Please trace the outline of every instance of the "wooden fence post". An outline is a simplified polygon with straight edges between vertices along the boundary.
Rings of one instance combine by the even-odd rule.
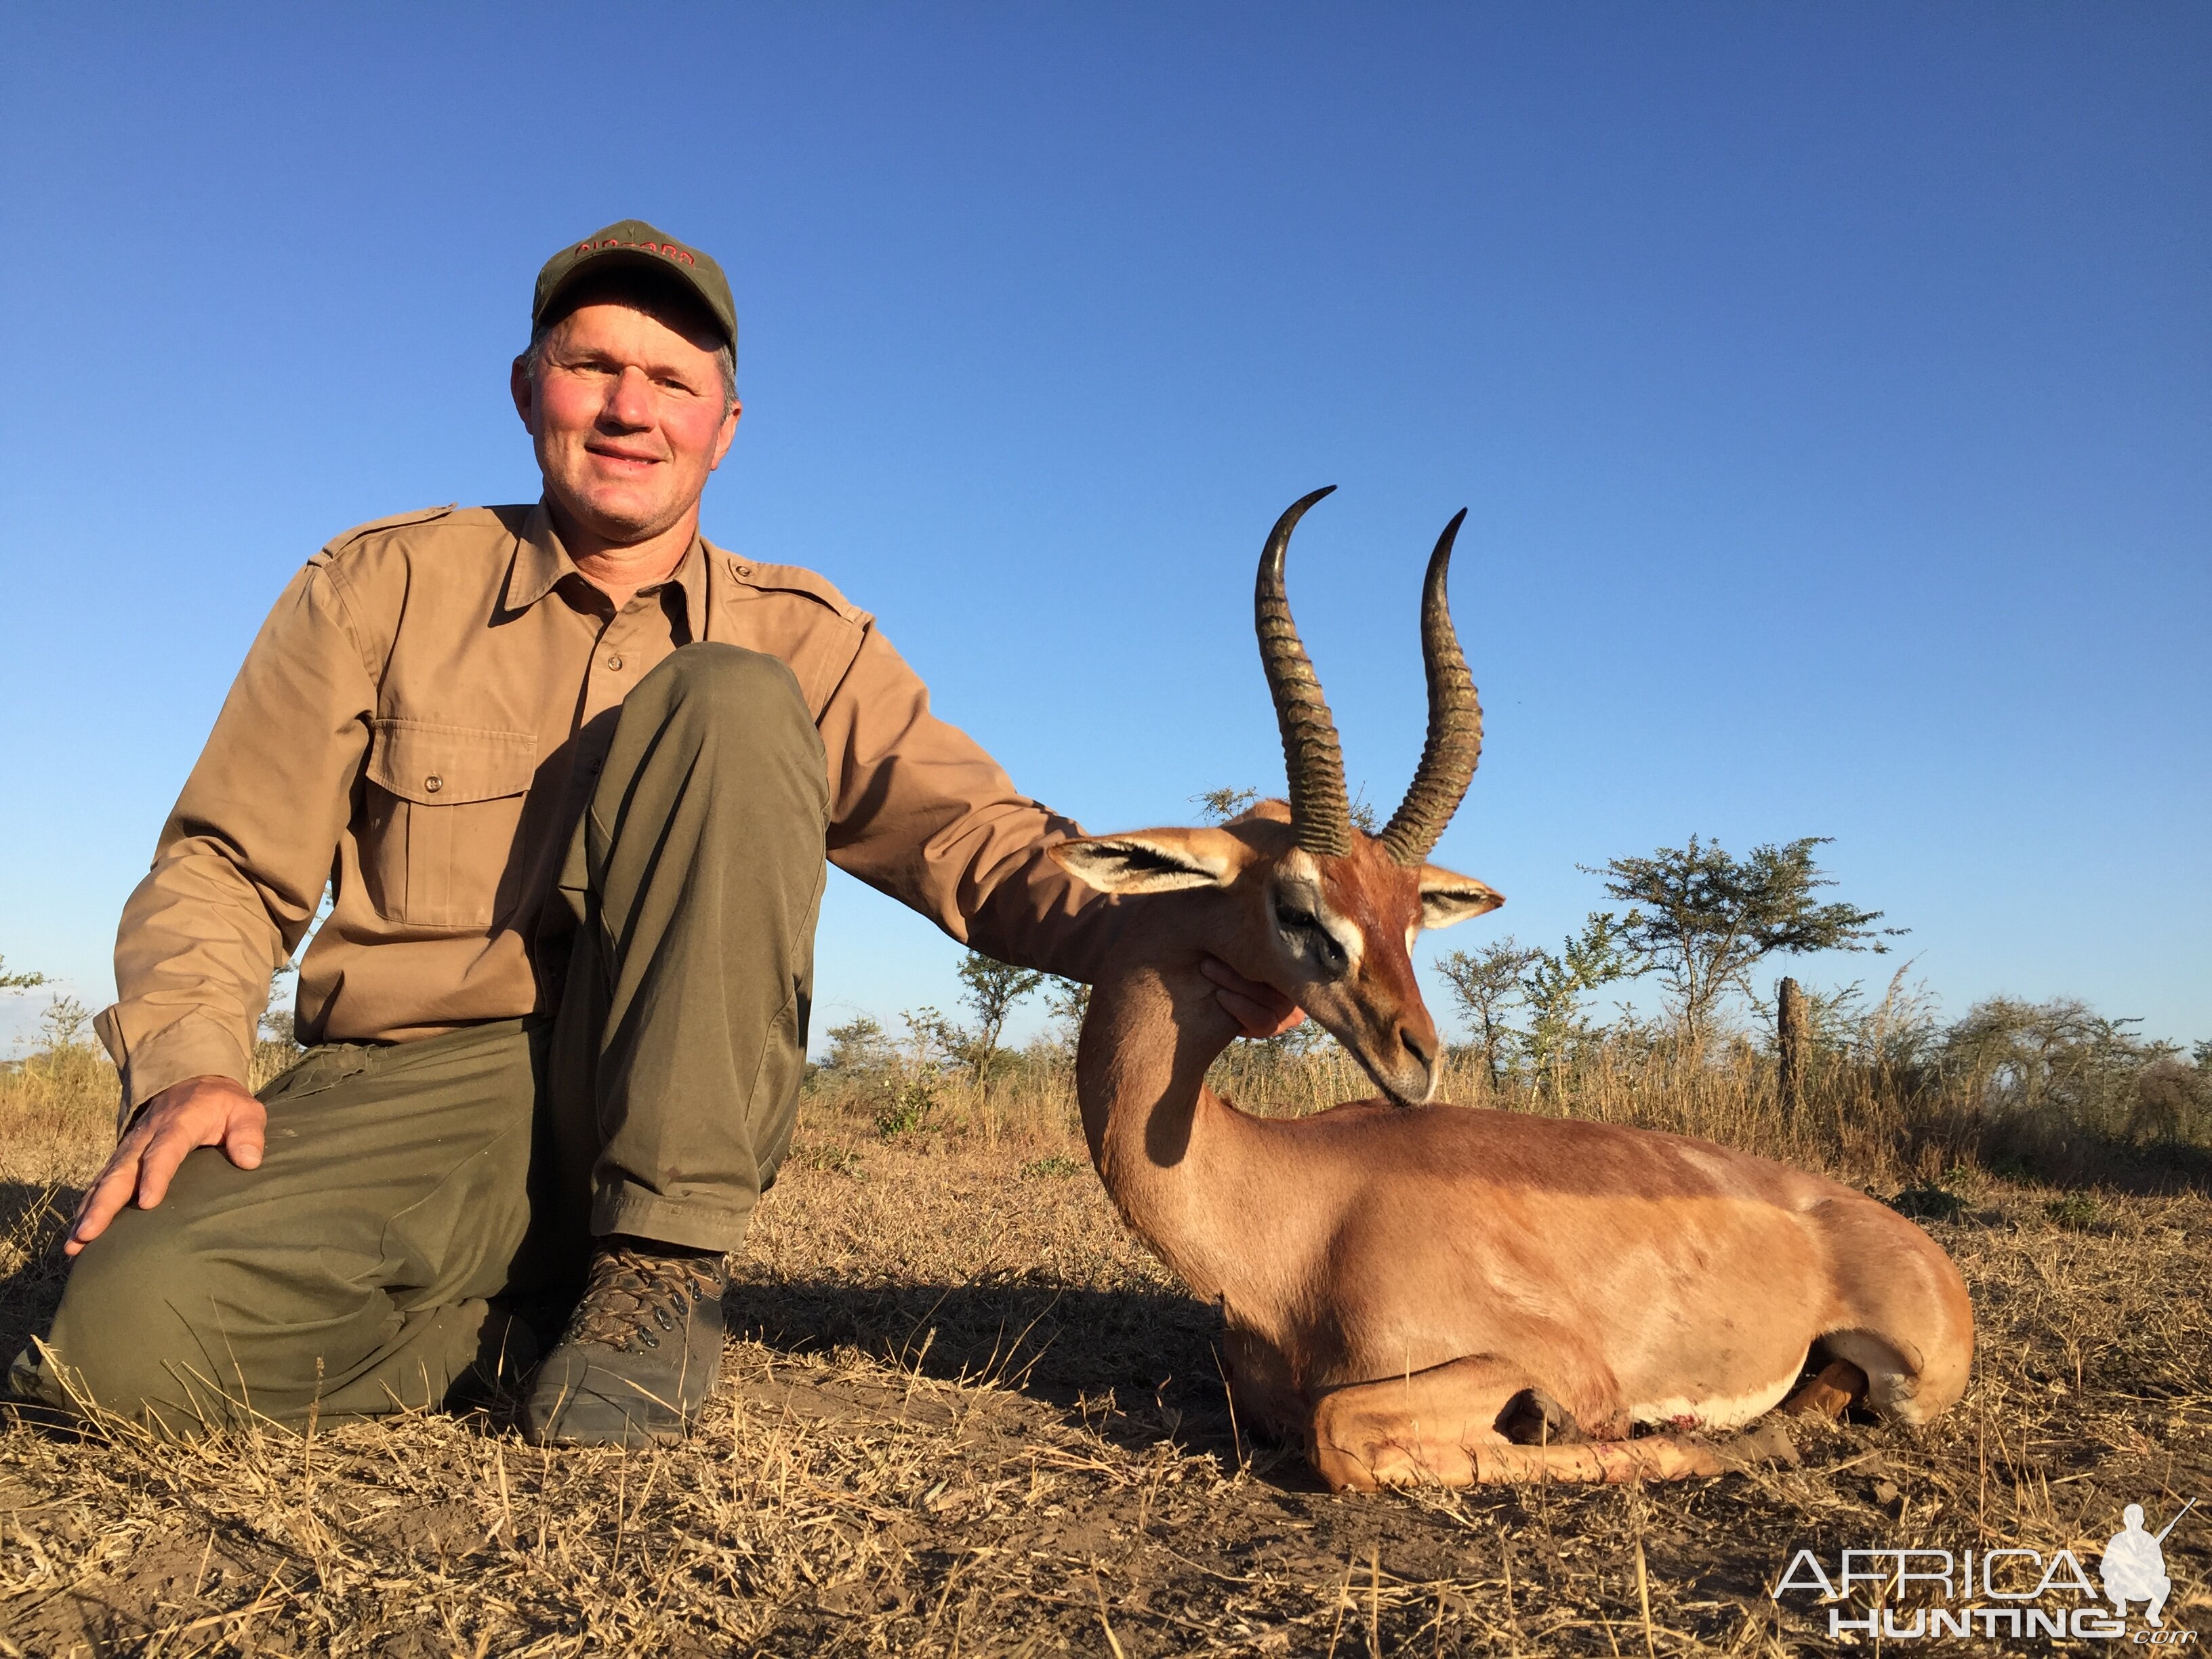
[[[1809,1039],[1807,999],[1795,977],[1784,977],[1778,981],[1777,1000],[1777,1031],[1779,1061],[1779,1099],[1785,1118],[1794,1119],[1802,1108]]]

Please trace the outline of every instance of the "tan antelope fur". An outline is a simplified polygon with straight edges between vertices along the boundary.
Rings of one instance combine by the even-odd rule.
[[[1972,1310],[1958,1270],[1923,1231],[1882,1205],[1837,1182],[1710,1143],[1650,1131],[1432,1103],[1442,1048],[1409,957],[1414,935],[1494,909],[1494,890],[1425,862],[1474,771],[1481,720],[1443,599],[1455,518],[1431,559],[1422,611],[1431,707],[1429,740],[1407,803],[1378,837],[1351,824],[1335,732],[1283,597],[1290,531],[1322,490],[1286,511],[1263,552],[1256,601],[1263,655],[1284,729],[1291,800],[1266,802],[1227,824],[1077,839],[1054,848],[1060,863],[1091,885],[1123,896],[1126,926],[1091,999],[1078,1058],[1081,1113],[1095,1167],[1126,1220],[1195,1292],[1223,1308],[1233,1404],[1242,1419],[1302,1440],[1332,1488],[1522,1480],[1613,1480],[1715,1473],[1724,1462],[1693,1432],[1737,1429],[1784,1401],[1808,1362],[1827,1360],[1828,1408],[1854,1394],[1905,1423],[1924,1423],[1962,1395],[1972,1348]],[[1208,954],[1294,1000],[1356,1057],[1385,1093],[1298,1120],[1266,1120],[1240,1111],[1204,1086],[1208,1065],[1239,1034],[1200,966]]]

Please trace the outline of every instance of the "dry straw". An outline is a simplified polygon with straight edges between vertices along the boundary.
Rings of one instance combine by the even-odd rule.
[[[1859,1424],[1799,1437],[1803,1465],[1652,1490],[1434,1491],[1339,1499],[1316,1491],[1297,1458],[1232,1426],[1212,1356],[1214,1314],[1185,1297],[1115,1222],[1076,1139],[1065,1077],[1042,1065],[972,1085],[943,1079],[921,1121],[884,1137],[877,1095],[829,1079],[805,1106],[799,1145],[739,1256],[725,1380],[692,1442],[631,1458],[527,1448],[495,1419],[419,1414],[301,1435],[271,1426],[176,1447],[109,1418],[73,1439],[20,1425],[0,1433],[0,1654],[1249,1654],[1615,1655],[1640,1635],[1646,1655],[1819,1652],[1826,1625],[1799,1597],[1779,1607],[1766,1594],[1792,1551],[1898,1543],[2097,1550],[2129,1501],[2165,1512],[2212,1486],[2209,1205],[2197,1190],[2039,1185],[1989,1173],[1960,1125],[1913,1116],[1909,1091],[1814,1074],[1808,1111],[1783,1121],[1760,1055],[1586,1065],[1571,1088],[1516,1103],[1688,1130],[1787,1153],[1893,1194],[1914,1182],[1953,1201],[1929,1224],[1967,1273],[1983,1323],[1978,1378],[1960,1409],[1925,1435]],[[52,1310],[58,1228],[110,1135],[112,1076],[89,1054],[0,1077],[0,1340],[13,1346]],[[1249,1103],[1294,1111],[1362,1089],[1339,1059],[1243,1054],[1224,1061],[1221,1083]],[[2184,1524],[2166,1542],[2175,1624],[2204,1627],[2212,1528]]]

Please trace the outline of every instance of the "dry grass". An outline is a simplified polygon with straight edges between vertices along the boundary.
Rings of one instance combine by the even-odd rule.
[[[1447,1050],[1438,1097],[1462,1104],[1584,1118],[1708,1139],[1889,1192],[1909,1187],[1936,1190],[1984,1170],[2077,1185],[2166,1190],[2212,1188],[2212,1121],[2155,1139],[2130,1139],[2125,1126],[2048,1101],[2024,1107],[1990,1093],[1986,1078],[1925,1063],[1820,1054],[1800,1103],[1784,1107],[1774,1059],[1737,1035],[1688,1054],[1643,1036],[1593,1040],[1561,1074],[1534,1084],[1525,1073],[1495,1087],[1474,1050]],[[973,1139],[985,1146],[1059,1144],[1079,1133],[1073,1066],[1065,1046],[1047,1042],[1011,1055],[986,1087],[976,1087],[961,1070],[921,1072],[907,1059],[849,1078],[824,1071],[811,1085],[815,1103],[866,1123],[910,1125],[918,1135]],[[1208,1079],[1216,1091],[1249,1110],[1292,1117],[1375,1093],[1372,1081],[1335,1042],[1325,1040],[1304,1053],[1284,1053],[1267,1044],[1237,1044],[1218,1060]],[[2193,1089],[2208,1087],[2201,1072],[2184,1072]]]
[[[1978,1380],[1960,1409],[1925,1435],[1859,1424],[1800,1437],[1803,1465],[1652,1490],[1498,1489],[1332,1498],[1290,1456],[1246,1442],[1223,1405],[1210,1310],[1184,1297],[1116,1223],[1071,1134],[1071,1103],[1042,1086],[946,1099],[923,1130],[884,1141],[865,1103],[811,1102],[798,1147],[739,1261],[726,1376],[693,1442],[631,1457],[537,1450],[486,1418],[413,1417],[301,1437],[282,1431],[158,1448],[118,1423],[73,1441],[21,1425],[0,1432],[0,1652],[31,1654],[1027,1653],[1323,1655],[1798,1653],[1829,1650],[1801,1597],[1779,1610],[1765,1592],[1796,1547],[2015,1544],[2094,1554],[2130,1500],[2166,1515],[2186,1496],[2210,1496],[2211,1206],[2200,1194],[2055,1189],[1995,1180],[1876,1123],[1779,1126],[1747,1073],[1671,1094],[1623,1080],[1591,1091],[1582,1109],[1795,1150],[1806,1160],[1898,1185],[1941,1171],[1964,1208],[1931,1226],[1966,1272],[1983,1325]],[[44,1321],[59,1289],[52,1243],[108,1133],[105,1098],[0,1078],[0,1339],[11,1342]],[[2212,1625],[2212,1523],[2188,1521],[2167,1541],[2173,1626]],[[1363,1091],[1317,1060],[1297,1073],[1312,1093]],[[1224,1079],[1246,1098],[1284,1072]]]

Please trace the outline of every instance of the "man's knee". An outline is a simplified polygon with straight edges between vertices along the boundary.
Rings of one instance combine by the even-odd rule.
[[[51,1406],[82,1412],[93,1406],[136,1420],[149,1410],[174,1429],[178,1414],[213,1413],[238,1389],[239,1379],[221,1377],[220,1335],[210,1344],[210,1330],[220,1326],[210,1266],[181,1242],[173,1219],[158,1209],[125,1212],[76,1260],[47,1341],[21,1361],[13,1382]]]
[[[656,691],[673,707],[702,703],[716,710],[743,711],[750,722],[793,716],[811,730],[813,723],[791,667],[778,657],[725,642],[701,641],[678,647],[641,682],[637,690],[650,696]]]
[[[627,750],[644,766],[649,755],[709,754],[757,787],[774,793],[775,780],[786,780],[797,798],[808,799],[818,813],[827,813],[826,763],[821,738],[789,665],[778,657],[720,642],[698,642],[681,647],[654,669],[625,702],[617,755]],[[648,734],[656,732],[679,739],[669,749]]]

